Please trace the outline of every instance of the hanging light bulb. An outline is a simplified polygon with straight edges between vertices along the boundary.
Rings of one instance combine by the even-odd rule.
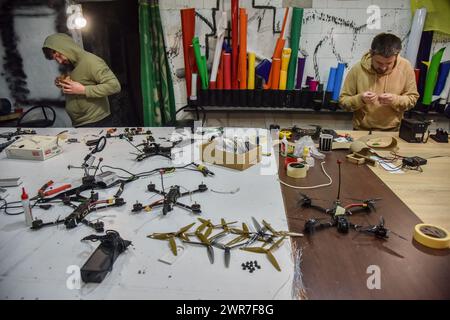
[[[74,20],[74,24],[76,29],[80,29],[85,27],[87,23],[86,19],[81,15],[77,16]]]
[[[82,13],[81,5],[77,4],[79,5],[71,5],[67,7],[66,13],[68,16],[67,21],[67,25],[68,29],[72,30],[75,29],[80,29],[86,26],[87,22]]]

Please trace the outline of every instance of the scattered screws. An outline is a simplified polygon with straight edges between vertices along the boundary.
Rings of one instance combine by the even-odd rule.
[[[256,260],[254,261],[248,261],[244,263],[241,264],[243,270],[247,270],[251,273],[253,273],[257,269],[261,269],[261,267]]]

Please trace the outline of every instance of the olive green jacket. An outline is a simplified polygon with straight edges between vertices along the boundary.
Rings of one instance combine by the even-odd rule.
[[[74,67],[69,75],[72,80],[80,83],[85,86],[85,95],[76,95],[66,94],[66,110],[71,119],[74,126],[80,126],[99,121],[110,115],[110,106],[107,96],[114,94],[120,91],[121,87],[119,82],[114,74],[103,60],[95,55],[84,50],[76,44],[70,36],[62,33],[58,33],[47,37],[44,42],[43,47],[52,49],[62,54],[68,58]]]

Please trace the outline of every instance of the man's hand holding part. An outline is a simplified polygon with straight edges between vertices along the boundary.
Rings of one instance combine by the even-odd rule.
[[[362,94],[362,100],[363,100],[365,104],[369,104],[374,103],[377,99],[378,97],[376,93],[369,91],[367,91]]]
[[[65,94],[84,95],[85,93],[85,88],[81,83],[68,79],[63,79],[65,80],[60,80],[59,83],[61,86]]]

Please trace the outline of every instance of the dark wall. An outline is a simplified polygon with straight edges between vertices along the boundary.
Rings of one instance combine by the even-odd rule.
[[[122,87],[121,92],[115,95],[109,97],[113,116],[113,122],[115,126],[143,126],[142,99],[140,89],[140,70],[138,4],[137,0],[120,0],[118,1],[96,2],[82,2],[83,15],[86,17],[88,25],[82,32],[84,46],[85,50],[89,51],[103,58],[117,76]]]

